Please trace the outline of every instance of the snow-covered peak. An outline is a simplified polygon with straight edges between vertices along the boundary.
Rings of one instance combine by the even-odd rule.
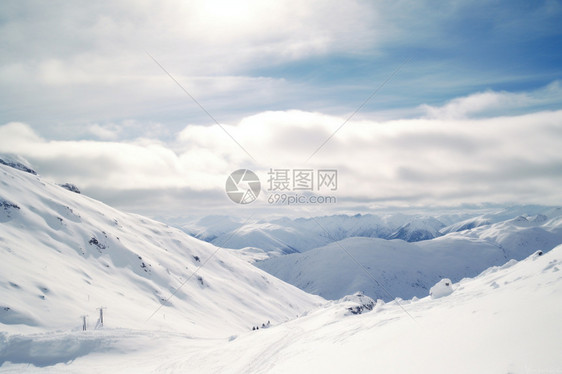
[[[253,325],[269,320],[273,323],[279,323],[305,311],[323,301],[278,280],[225,250],[194,238],[179,230],[141,216],[121,212],[85,196],[68,192],[56,185],[4,165],[0,165],[0,297],[0,330],[14,332],[82,329],[82,316],[87,316],[88,330],[99,325],[98,308],[104,307],[106,326],[122,328],[180,330],[192,335],[223,336],[248,329]]]
[[[423,217],[419,218],[416,218],[410,221],[406,224],[402,226],[394,233],[388,239],[401,239],[410,242],[414,242],[431,239],[442,235],[440,231],[445,225],[440,221],[432,217]]]
[[[468,230],[470,230],[474,228],[491,224],[491,221],[484,217],[480,216],[478,217],[474,217],[454,223],[440,230],[441,234],[447,234],[453,232],[458,232]]]
[[[34,175],[38,174],[33,169],[31,165],[27,160],[20,156],[11,154],[0,154],[0,164],[8,166],[18,170],[26,172]]]

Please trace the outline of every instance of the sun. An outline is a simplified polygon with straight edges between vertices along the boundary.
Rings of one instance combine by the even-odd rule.
[[[232,23],[237,23],[247,21],[250,19],[251,11],[254,8],[251,1],[240,1],[218,0],[206,0],[202,5],[202,10],[205,15],[217,22]]]

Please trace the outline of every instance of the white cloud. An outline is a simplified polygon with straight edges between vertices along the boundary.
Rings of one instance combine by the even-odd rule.
[[[113,140],[117,139],[119,134],[119,130],[113,126],[105,125],[104,126],[97,124],[93,124],[87,127],[87,131],[91,134],[100,139],[105,140]]]
[[[336,53],[360,53],[368,50],[378,34],[374,31],[377,15],[370,5],[360,1],[349,1],[343,6],[335,0],[311,1],[231,1],[212,0],[151,2],[129,0],[118,2],[94,3],[54,2],[31,6],[24,2],[13,2],[1,8],[0,43],[5,46],[0,63],[0,100],[9,111],[2,116],[7,121],[17,120],[32,124],[35,129],[42,125],[42,134],[50,133],[59,138],[72,138],[72,134],[83,134],[83,130],[65,131],[60,125],[86,126],[139,118],[174,124],[174,132],[193,119],[206,121],[200,111],[144,52],[149,51],[192,94],[222,121],[248,107],[254,111],[291,98],[294,103],[303,90],[300,83],[289,84],[284,79],[261,76],[255,69],[268,68],[307,57],[326,56]],[[93,129],[104,139],[116,139],[108,133]]]
[[[3,122],[16,120],[29,123],[41,134],[65,140],[85,133],[84,128],[68,131],[71,126],[93,126],[94,135],[101,139],[113,140],[133,137],[127,130],[113,136],[106,125],[128,119],[165,123],[170,132],[175,133],[189,123],[207,124],[211,123],[143,51],[149,51],[195,97],[220,121],[238,122],[240,117],[263,111],[296,109],[329,111],[340,114],[351,110],[407,56],[414,57],[385,88],[377,98],[396,119],[394,110],[403,105],[416,106],[429,91],[434,102],[453,92],[469,92],[471,87],[507,81],[506,76],[493,70],[468,72],[447,59],[460,48],[457,42],[467,34],[443,35],[443,30],[469,10],[486,10],[487,6],[464,0],[441,6],[438,13],[429,1],[410,2],[404,1],[385,2],[321,0],[301,1],[248,0],[235,2],[223,0],[173,0],[161,2],[129,0],[114,2],[66,2],[57,0],[46,3],[7,1],[0,10],[0,43],[4,46],[0,66],[0,98]],[[459,118],[488,111],[507,101],[514,107],[525,98],[507,97],[502,93],[486,92],[445,106],[424,108],[429,116]],[[545,25],[545,18],[553,22],[557,11],[545,9],[533,16],[533,24]],[[510,19],[511,7],[496,7],[490,22]],[[527,16],[516,13],[513,18],[523,22],[521,30],[528,30]],[[555,32],[553,27],[546,27],[545,35]],[[541,71],[541,81],[550,75]]]
[[[48,141],[37,136],[29,126],[21,123],[11,123],[0,127],[0,149],[7,153],[27,155],[39,172],[58,182],[71,181],[86,188],[107,188],[118,190],[182,188],[188,186],[195,189],[217,189],[215,181],[222,178],[208,172],[196,162],[187,169],[184,162],[171,149],[156,141],[140,140],[133,142],[81,141]],[[198,178],[204,173],[206,178]]]
[[[469,203],[524,203],[562,204],[562,195],[559,186],[562,181],[562,111],[545,111],[528,114],[485,118],[451,118],[445,111],[442,118],[422,118],[378,122],[367,120],[349,122],[308,163],[304,163],[315,149],[343,123],[343,117],[292,110],[294,111],[264,112],[244,118],[236,124],[224,124],[224,128],[254,157],[254,161],[217,125],[204,126],[188,125],[169,143],[142,138],[126,142],[106,141],[51,141],[41,138],[27,124],[11,123],[0,127],[0,151],[21,154],[37,167],[39,172],[58,182],[69,181],[77,184],[84,190],[106,196],[124,196],[125,191],[132,191],[127,203],[130,207],[132,195],[141,199],[143,189],[147,193],[185,190],[202,197],[194,200],[202,207],[211,206],[221,210],[230,203],[227,199],[217,202],[217,196],[222,196],[226,176],[232,171],[245,166],[257,171],[265,184],[268,168],[337,168],[339,172],[339,188],[337,194],[341,202],[369,205],[455,205]],[[170,203],[169,211],[184,209]],[[137,201],[148,210],[151,202]],[[522,96],[533,97],[533,93]]]
[[[472,66],[459,51],[486,51],[466,33],[472,14],[493,14],[486,18],[490,43],[519,49],[519,38],[557,35],[559,6],[538,5],[531,14],[512,7],[460,1],[444,5],[436,13],[431,2],[394,1],[384,2],[322,0],[300,1],[247,0],[243,1],[212,0],[172,1],[67,2],[58,0],[31,5],[22,1],[7,1],[0,10],[0,43],[5,47],[0,58],[0,102],[3,121],[21,121],[0,126],[0,150],[23,154],[48,178],[77,183],[83,190],[114,198],[117,205],[125,195],[134,207],[144,191],[199,193],[201,205],[218,204],[209,200],[221,194],[226,174],[238,167],[250,167],[264,173],[271,167],[337,167],[341,175],[340,196],[363,203],[400,204],[450,204],[502,200],[560,202],[558,190],[561,136],[559,111],[562,98],[560,82],[528,92],[481,91],[485,87],[508,83],[517,88],[556,76],[552,69],[542,70],[543,63],[521,70]],[[344,120],[348,113],[410,53],[414,56],[357,118],[346,125],[306,166],[303,162]],[[149,51],[223,126],[254,158],[253,162],[143,51]],[[371,104],[388,110],[385,121],[381,112],[366,114]],[[435,105],[453,92],[460,97]],[[431,105],[417,106],[426,98]]]
[[[562,88],[559,81],[555,81],[547,86],[533,91],[517,93],[501,91],[501,92],[489,91],[472,94],[465,97],[455,98],[444,105],[439,107],[426,105],[422,105],[421,108],[429,118],[451,119],[468,118],[477,116],[503,115],[521,110],[527,110],[545,105],[554,104],[562,102]]]
[[[337,1],[267,1],[247,0],[234,2],[222,0],[175,1],[157,2],[126,1],[97,4],[73,3],[47,4],[32,9],[23,4],[15,5],[12,15],[7,9],[1,39],[15,48],[3,56],[7,63],[16,61],[26,67],[27,74],[37,71],[47,83],[60,84],[75,82],[88,82],[92,79],[110,79],[114,76],[134,76],[145,62],[139,54],[145,49],[168,62],[172,70],[190,75],[218,74],[222,75],[237,74],[251,62],[253,67],[290,60],[337,51],[357,52],[365,49],[376,36],[373,32],[376,16],[370,6],[359,1],[348,1],[343,8]]]

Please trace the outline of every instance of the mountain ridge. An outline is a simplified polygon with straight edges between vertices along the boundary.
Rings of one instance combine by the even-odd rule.
[[[46,329],[79,329],[83,325],[80,316],[89,315],[89,327],[96,326],[96,308],[107,307],[106,325],[118,327],[160,329],[184,329],[196,335],[221,335],[246,329],[268,320],[279,323],[322,303],[322,299],[305,293],[275,278],[224,250],[189,236],[177,229],[138,215],[121,212],[102,203],[43,180],[39,176],[21,171],[5,165],[0,165],[0,256],[0,325],[4,331],[40,331]]]

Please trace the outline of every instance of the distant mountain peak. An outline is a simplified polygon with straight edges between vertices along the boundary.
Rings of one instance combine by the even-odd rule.
[[[444,224],[435,218],[431,217],[422,217],[420,218],[416,218],[399,228],[396,232],[391,235],[389,239],[399,239],[411,242],[433,239],[442,235],[439,230],[445,227]]]

